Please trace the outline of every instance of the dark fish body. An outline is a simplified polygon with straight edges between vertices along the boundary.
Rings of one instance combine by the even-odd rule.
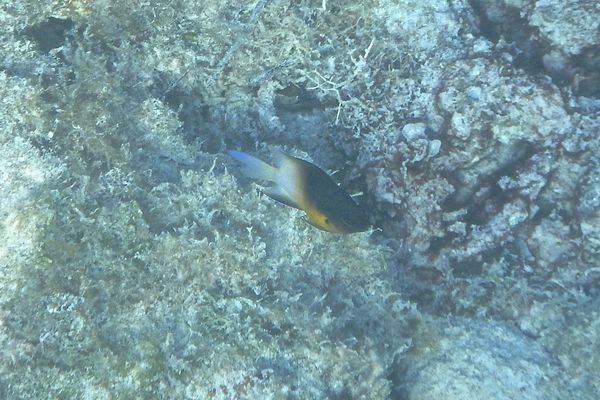
[[[274,167],[248,154],[237,151],[228,151],[231,156],[242,163],[242,168],[245,175],[251,178],[265,180],[273,182],[273,186],[265,188],[265,193],[272,198],[287,205],[303,210],[306,214],[310,223],[317,228],[330,232],[339,233],[351,233],[365,231],[371,226],[364,208],[357,204],[351,196],[338,186],[328,174],[313,164],[304,160],[281,153],[278,162],[278,166]]]

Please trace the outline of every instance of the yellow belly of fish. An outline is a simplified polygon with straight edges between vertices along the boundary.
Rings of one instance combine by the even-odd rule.
[[[326,215],[315,209],[311,207],[307,207],[304,211],[305,211],[308,217],[310,222],[315,226],[323,230],[330,232],[337,233],[342,233],[337,227],[333,225]]]

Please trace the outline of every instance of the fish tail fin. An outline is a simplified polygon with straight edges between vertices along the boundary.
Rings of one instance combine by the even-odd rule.
[[[255,157],[243,152],[235,150],[228,150],[228,154],[233,158],[242,164],[242,173],[247,177],[253,179],[265,180],[270,181],[274,181],[277,173],[277,169],[263,161]]]

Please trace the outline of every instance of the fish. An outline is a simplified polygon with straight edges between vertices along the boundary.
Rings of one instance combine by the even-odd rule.
[[[242,172],[245,176],[251,179],[271,182],[271,186],[263,187],[263,192],[273,199],[288,206],[304,211],[308,222],[315,227],[327,232],[345,234],[367,231],[371,226],[366,209],[360,205],[345,191],[323,170],[310,162],[279,152],[276,158],[276,166],[271,165],[245,152],[234,150],[228,150],[228,154],[240,163]]]

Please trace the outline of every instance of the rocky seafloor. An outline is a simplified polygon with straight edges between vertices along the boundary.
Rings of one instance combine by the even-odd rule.
[[[354,1],[138,1],[1,1],[0,8],[0,399],[573,399],[600,399],[600,2],[588,0]],[[327,170],[369,209],[375,226],[371,232],[341,236],[319,231],[304,222],[301,212],[274,203],[243,179],[224,150],[241,149],[269,160],[278,149],[305,158]]]

